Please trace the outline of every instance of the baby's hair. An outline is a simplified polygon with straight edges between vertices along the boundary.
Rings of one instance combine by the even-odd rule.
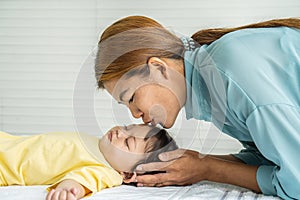
[[[160,160],[158,157],[159,154],[164,152],[171,151],[178,149],[178,147],[175,141],[169,134],[165,129],[161,129],[157,127],[153,127],[148,133],[145,138],[145,140],[154,139],[154,142],[151,142],[146,149],[146,153],[148,154],[146,158],[140,161],[134,166],[132,171],[134,171],[136,167],[140,164],[143,164],[153,162],[159,162]]]

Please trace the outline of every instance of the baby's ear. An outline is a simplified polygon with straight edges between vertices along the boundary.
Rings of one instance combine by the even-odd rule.
[[[129,183],[136,182],[136,172],[120,172],[120,173],[123,178],[123,182],[125,183]]]

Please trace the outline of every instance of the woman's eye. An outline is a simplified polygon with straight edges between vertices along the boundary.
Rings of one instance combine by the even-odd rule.
[[[135,100],[134,99],[135,94],[133,94],[129,101],[129,103],[131,103]]]

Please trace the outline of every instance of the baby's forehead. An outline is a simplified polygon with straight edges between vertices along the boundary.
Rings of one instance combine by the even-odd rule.
[[[160,133],[161,129],[157,127],[151,126],[149,126],[150,128],[147,133],[146,136],[146,138],[155,137],[155,135]]]
[[[132,136],[142,136],[146,138],[150,137],[154,135],[160,131],[161,130],[157,127],[151,125],[145,124],[132,124],[130,125],[124,126],[124,129],[128,132],[132,134]]]

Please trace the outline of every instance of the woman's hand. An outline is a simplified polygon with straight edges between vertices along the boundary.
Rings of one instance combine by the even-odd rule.
[[[162,153],[159,157],[162,162],[151,163],[139,165],[137,168],[137,173],[151,172],[158,171],[165,171],[165,173],[159,173],[151,175],[138,175],[136,179],[138,183],[138,186],[155,186],[180,185],[187,185],[195,183],[199,181],[207,179],[207,169],[206,165],[204,161],[205,157],[199,153],[195,151],[183,149],[178,149],[178,150]]]
[[[159,157],[162,162],[151,163],[139,165],[137,168],[137,173],[165,171],[167,173],[159,173],[151,175],[148,174],[144,175],[137,175],[136,180],[139,186],[158,186],[156,187],[172,185],[189,185],[204,180],[231,184],[247,188],[256,192],[261,192],[256,179],[256,174],[258,167],[245,164],[241,161],[229,155],[222,156],[202,155],[196,151],[181,149],[178,150],[162,153]]]

